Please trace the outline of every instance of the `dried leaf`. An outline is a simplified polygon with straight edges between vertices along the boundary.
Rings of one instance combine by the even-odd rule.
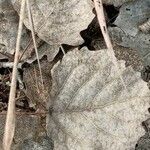
[[[9,61],[12,61],[13,55],[14,53],[17,34],[18,24],[18,19],[19,21],[18,15],[14,9],[10,1],[11,0],[0,1],[0,32],[0,59],[7,59],[5,58],[12,59]],[[43,43],[44,44],[39,45],[38,50],[40,59],[44,56],[42,55],[47,55],[49,61],[52,61],[58,52],[59,50],[59,46],[57,45],[50,45],[46,43],[41,40]],[[33,45],[33,42],[31,42],[30,47],[24,54],[22,60],[25,62],[31,63],[36,60],[36,56],[33,55],[32,58],[30,54],[34,52],[36,52],[35,51],[32,45]],[[21,53],[22,53],[28,44],[30,40],[30,36],[27,31],[25,27],[24,27],[22,35],[21,46]],[[37,36],[37,42],[40,40]],[[21,7],[19,6],[18,6],[19,8]]]
[[[25,92],[27,97],[29,98],[29,105],[33,107],[34,105],[36,108],[37,109],[41,104],[42,108],[48,102],[50,93],[49,92],[51,88],[52,83],[51,82],[51,78],[50,73],[52,66],[53,68],[53,63],[46,60],[41,60],[41,66],[43,75],[44,85],[44,90],[40,79],[40,75],[39,70],[37,65],[33,64],[32,63],[31,67],[25,69],[24,72],[23,77],[26,88]]]
[[[55,0],[51,1],[47,0],[39,0],[33,1],[34,0],[30,1],[33,17],[35,27],[35,31],[37,32],[39,37],[44,40],[51,45],[59,45],[63,43],[71,45],[78,45],[83,43],[83,40],[80,35],[80,31],[81,31],[87,28],[87,27],[94,17],[94,15],[92,12],[93,4],[92,6],[92,1],[86,0],[81,0],[83,1],[77,0],[69,0],[71,1],[63,0],[64,1]],[[15,9],[18,11],[20,7],[20,0],[12,0]],[[30,25],[29,24],[27,16],[24,21],[25,25],[30,29]]]
[[[139,30],[138,28],[138,24],[139,25],[147,20],[150,16],[150,1],[148,0],[136,0],[132,2],[126,4],[121,7],[119,15],[116,20],[114,24],[121,28],[126,34],[129,34],[133,36],[137,35]]]
[[[129,93],[126,93],[119,77],[116,72],[115,67],[107,53],[107,50],[95,51],[88,51],[85,47],[79,51],[77,49],[66,54],[61,62],[57,63],[52,70],[52,82],[51,99],[49,104],[48,133],[53,137],[55,150],[97,150],[133,150],[138,139],[145,132],[141,125],[142,121],[147,119],[149,103],[149,91],[147,85],[140,78],[140,74],[136,72],[135,73],[131,67],[125,67],[124,61],[118,61],[120,73],[121,73]]]
[[[38,48],[39,59],[43,59],[42,58],[44,55],[48,57],[47,58],[49,62],[53,61],[53,60],[59,51],[59,46],[57,45],[50,45],[45,42]],[[35,51],[33,47],[32,56],[28,57],[28,59],[25,59],[24,62],[26,62],[30,64],[32,63],[37,59],[34,51]],[[24,54],[27,56],[30,56],[26,54]]]
[[[140,25],[146,21],[147,21],[148,18],[150,18],[150,1],[148,0],[137,0],[126,4],[121,7],[119,16],[117,18],[114,24],[117,26],[109,29],[110,32],[114,41],[115,41],[120,45],[124,46],[125,47],[129,47],[137,50],[143,60],[146,66],[150,64],[150,57],[149,50],[150,44],[149,40],[150,38],[150,34],[145,34],[141,31],[139,29],[139,25]]]
[[[5,47],[5,52],[10,54],[14,54],[15,47],[16,43],[16,40],[17,34],[16,34],[18,30],[18,23],[19,19],[17,14],[12,5],[11,4],[10,0],[3,0],[5,1],[0,1],[0,44],[4,45]],[[22,34],[23,38],[21,44],[22,48],[23,46],[24,48],[27,43],[27,38],[29,37],[25,29],[24,29]],[[1,48],[0,51],[1,53]],[[2,58],[1,56],[0,59]]]
[[[135,150],[149,150],[150,148],[150,137],[148,133],[147,133],[139,139],[136,145],[136,146]]]

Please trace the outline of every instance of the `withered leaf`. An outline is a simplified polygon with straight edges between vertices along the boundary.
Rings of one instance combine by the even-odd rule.
[[[16,44],[16,40],[18,28],[18,19],[19,21],[18,15],[11,4],[11,1],[9,0],[3,0],[5,1],[0,1],[0,45],[4,45],[3,46],[3,48],[0,46],[0,52],[4,53],[13,54],[14,54],[14,52]],[[27,42],[27,38],[29,37],[25,29],[23,29],[22,35],[23,37],[21,43],[21,48],[24,48],[26,46]],[[0,60],[2,58],[4,58],[0,56]]]
[[[129,47],[137,50],[142,59],[143,60],[145,65],[150,65],[150,55],[149,51],[150,43],[150,34],[148,33],[146,34],[141,31],[140,30],[139,26],[145,22],[150,18],[150,1],[148,0],[135,0],[135,1],[125,4],[121,7],[119,15],[114,23],[116,27],[113,27],[109,29],[110,32],[114,41],[118,42],[116,43],[118,44],[125,47]]]
[[[81,0],[83,1],[77,0],[69,0],[71,1],[65,0],[62,1],[58,0],[35,0],[37,1],[32,0],[30,1],[32,13],[35,29],[35,30],[38,34],[39,37],[44,40],[51,45],[59,45],[63,43],[71,45],[79,45],[83,43],[83,40],[80,35],[80,31],[81,31],[87,28],[87,27],[94,17],[94,15],[92,12],[93,4],[92,6],[92,1],[86,0]],[[18,12],[20,8],[20,0],[12,0],[14,7]],[[25,25],[30,29],[29,21],[28,20],[27,14],[26,12],[26,17],[24,21]]]
[[[117,74],[111,59],[108,55],[107,50],[93,51],[89,51],[85,48],[83,48],[79,51],[75,50],[66,54],[61,62],[57,63],[52,70],[52,84],[51,97],[49,103],[49,107],[50,111],[47,124],[48,128],[48,132],[52,137],[54,141],[54,149],[57,150],[103,150],[133,150],[138,139],[140,137],[145,133],[140,123],[148,117],[149,97],[149,91],[145,82],[140,79],[140,74],[136,72],[130,67],[125,67],[124,61],[118,61],[119,70],[127,87],[128,92],[126,92]]]

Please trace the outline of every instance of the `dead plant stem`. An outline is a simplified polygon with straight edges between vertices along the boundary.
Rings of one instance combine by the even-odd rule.
[[[14,64],[12,74],[11,89],[10,87],[9,101],[7,113],[6,120],[5,128],[4,132],[3,143],[3,149],[6,150],[10,150],[14,135],[15,127],[15,101],[16,91],[16,87],[17,71],[18,71],[17,68],[19,58],[19,54],[21,38],[22,31],[23,25],[23,21],[25,10],[25,0],[22,0],[21,5],[20,13],[20,17],[18,31],[17,39],[16,44],[16,48],[14,60]]]
[[[26,0],[27,7],[29,20],[30,25],[31,29],[32,37],[35,50],[36,55],[39,68],[41,81],[43,88],[44,90],[44,85],[42,73],[41,67],[40,63],[39,56],[36,43],[35,37],[35,33],[33,20],[31,12],[29,0]]]

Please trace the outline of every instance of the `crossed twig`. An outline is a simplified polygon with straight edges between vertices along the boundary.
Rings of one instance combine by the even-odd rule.
[[[43,81],[41,67],[40,63],[39,58],[38,52],[36,44],[34,30],[34,26],[32,18],[31,11],[29,3],[29,0],[22,0],[21,5],[20,13],[20,17],[18,31],[17,39],[16,43],[16,47],[14,59],[13,69],[12,74],[12,78],[10,90],[9,99],[8,108],[7,112],[6,121],[4,133],[3,142],[3,149],[6,150],[10,150],[12,143],[14,135],[15,129],[15,109],[15,102],[16,90],[16,86],[18,70],[17,68],[19,60],[19,55],[20,47],[21,37],[23,26],[23,22],[25,11],[25,4],[27,4],[28,16],[31,28],[32,37],[35,50],[37,59],[40,72],[41,81],[44,88]]]

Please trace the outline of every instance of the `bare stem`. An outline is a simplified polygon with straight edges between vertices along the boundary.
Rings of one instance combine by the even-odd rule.
[[[4,150],[10,150],[14,135],[15,127],[15,103],[16,87],[17,71],[18,71],[17,68],[19,57],[20,44],[22,31],[23,25],[23,21],[25,10],[25,0],[22,0],[20,12],[20,17],[18,31],[17,39],[16,44],[16,48],[14,60],[14,64],[12,74],[12,78],[10,91],[9,98],[8,110],[7,112],[5,128],[3,140],[3,146]]]
[[[28,15],[31,28],[31,30],[33,41],[34,46],[36,55],[39,68],[41,80],[41,82],[44,89],[44,86],[42,72],[40,63],[39,58],[37,47],[35,37],[35,33],[33,20],[31,12],[29,0],[26,0],[27,7],[28,11]]]

